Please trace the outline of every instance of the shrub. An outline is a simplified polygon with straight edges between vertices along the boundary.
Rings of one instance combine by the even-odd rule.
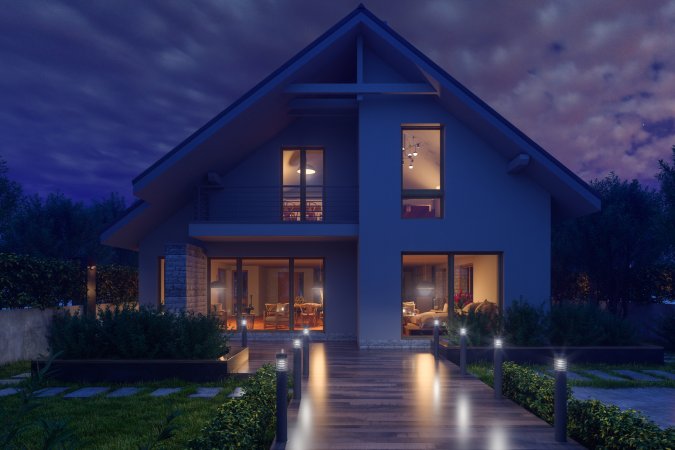
[[[675,351],[675,313],[671,312],[670,314],[663,314],[658,321],[654,333],[657,339],[657,343],[661,345],[668,350]]]
[[[240,398],[228,399],[219,409],[216,415],[208,425],[201,430],[199,437],[190,442],[190,448],[199,450],[214,449],[242,449],[251,450],[268,448],[273,440],[276,426],[276,376],[274,368],[270,365],[265,365],[253,376],[246,381],[243,387],[245,394]]]
[[[464,326],[467,329],[468,345],[477,346],[492,345],[493,337],[500,333],[500,321],[499,316],[491,312],[486,313],[481,311],[471,310],[467,315],[461,316],[454,314],[448,322],[443,324],[448,333],[448,339],[451,344],[455,345],[459,345],[459,329]]]
[[[504,329],[504,336],[507,342],[512,345],[529,346],[548,345],[548,336],[547,338],[549,316],[542,306],[537,308],[521,300],[516,300],[510,305],[505,314],[503,325]]]
[[[621,411],[618,407],[606,405],[594,400],[581,401],[572,398],[571,391],[568,387],[568,434],[583,445],[591,449],[619,450],[646,449],[675,449],[675,428],[662,429],[634,410]],[[503,391],[505,395],[548,422],[553,423],[554,389],[554,382],[551,378],[540,375],[530,368],[507,362],[503,364]]]
[[[211,359],[220,357],[228,352],[228,336],[221,333],[219,320],[215,317],[189,313],[165,314],[154,309],[142,307],[138,310],[128,307],[100,311],[97,318],[81,315],[72,315],[68,312],[56,314],[51,324],[48,338],[52,353],[61,352],[62,359],[90,359],[94,358],[113,359]]]
[[[635,344],[637,340],[637,334],[631,324],[609,312],[601,310],[593,305],[564,304],[553,306],[551,310],[549,336],[552,345],[577,346],[608,345],[628,345]]]

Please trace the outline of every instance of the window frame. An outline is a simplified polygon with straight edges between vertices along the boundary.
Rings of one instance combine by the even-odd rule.
[[[326,203],[325,198],[326,194],[325,190],[326,184],[326,150],[324,146],[298,146],[286,145],[281,147],[280,156],[280,197],[279,201],[280,207],[280,213],[279,218],[282,223],[326,223]],[[315,151],[320,150],[322,153],[322,168],[321,166],[323,180],[321,185],[313,186],[308,186],[311,188],[320,188],[321,192],[322,208],[322,220],[307,220],[307,192],[306,171],[301,170],[300,177],[300,185],[288,185],[284,184],[284,171],[283,156],[285,151],[300,151],[301,166],[306,168],[307,162],[307,158],[306,151]],[[284,220],[284,212],[283,208],[284,200],[284,189],[287,188],[298,188],[300,191],[300,220],[296,221],[290,220]]]
[[[440,139],[439,148],[440,153],[439,157],[440,171],[439,175],[440,183],[440,189],[403,189],[404,179],[403,163],[400,172],[401,199],[400,206],[401,210],[400,217],[403,220],[414,220],[443,219],[445,215],[445,161],[445,127],[442,125],[419,125],[411,124],[409,125],[401,125],[400,130],[400,136],[401,142],[399,147],[401,148],[405,145],[404,136],[404,131],[425,130],[438,130]],[[440,210],[437,217],[403,217],[403,200],[432,200],[439,199]]]

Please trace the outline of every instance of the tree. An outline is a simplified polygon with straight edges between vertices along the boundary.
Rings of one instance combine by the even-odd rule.
[[[6,239],[6,234],[9,227],[10,220],[16,209],[22,194],[21,186],[7,177],[8,169],[6,161],[0,158],[0,249],[4,246]]]

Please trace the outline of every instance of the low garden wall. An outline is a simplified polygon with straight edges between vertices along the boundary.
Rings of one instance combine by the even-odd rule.
[[[641,364],[664,364],[664,351],[663,347],[645,345],[643,346],[587,347],[503,347],[504,361],[509,361],[520,364],[533,364],[552,365],[554,356],[564,354],[570,363]],[[467,347],[467,363],[473,363],[481,361],[492,361],[494,351],[493,347]],[[458,365],[460,352],[458,346],[443,346],[447,359]]]

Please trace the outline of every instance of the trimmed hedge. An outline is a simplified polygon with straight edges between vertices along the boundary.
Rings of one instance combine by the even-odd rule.
[[[208,425],[202,429],[199,436],[189,443],[189,448],[197,450],[226,449],[230,450],[241,449],[249,450],[268,449],[273,441],[276,427],[276,374],[272,365],[265,365],[244,383],[243,388],[245,392],[244,397],[228,399],[218,410],[216,415]]]
[[[142,307],[138,310],[127,306],[112,310],[100,311],[96,318],[84,315],[71,315],[68,311],[55,314],[49,332],[48,340],[52,354],[60,353],[60,359],[215,359],[226,354],[228,350],[228,336],[222,333],[220,320],[216,317],[183,312],[174,314],[161,312],[151,308]]]
[[[38,308],[56,307],[71,301],[75,304],[82,303],[86,296],[86,269],[79,261],[37,257],[6,253],[0,253],[0,308],[40,307]],[[97,270],[97,302],[119,304],[138,301],[138,268],[115,265],[98,265]]]
[[[568,387],[568,435],[590,449],[621,450],[646,450],[650,449],[659,450],[675,449],[675,427],[662,429],[635,410],[622,411],[616,406],[604,404],[595,400],[580,401],[572,397],[571,389]],[[537,374],[534,370],[505,361],[503,368],[503,391],[505,395],[543,419],[549,423],[553,423],[554,389],[554,379]]]

